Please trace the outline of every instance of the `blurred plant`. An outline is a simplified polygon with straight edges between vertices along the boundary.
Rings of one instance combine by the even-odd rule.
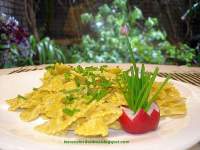
[[[5,68],[19,66],[38,64],[42,64],[60,62],[66,62],[65,57],[61,49],[55,44],[53,40],[51,40],[47,37],[38,42],[37,42],[35,37],[31,36],[29,37],[28,33],[20,26],[19,25],[18,21],[13,17],[9,17],[3,14],[0,17],[0,68]]]
[[[194,48],[195,48],[195,53],[196,53],[193,61],[194,61],[195,64],[200,65],[200,34],[196,32],[193,32],[193,31],[192,27],[195,21],[193,20],[197,19],[197,22],[200,15],[200,0],[199,2],[195,2],[192,6],[192,7],[187,10],[181,18],[182,20],[186,22],[187,26],[187,32],[185,33],[189,33],[186,35],[189,35],[190,46]]]
[[[37,42],[35,37],[31,35],[29,38],[29,40],[31,51],[33,51],[36,58],[35,64],[50,64],[58,62],[62,62],[65,63],[66,61],[66,60],[65,56],[60,48],[55,43],[55,42],[48,37],[43,38],[41,41]]]
[[[131,45],[133,48],[134,56],[137,62],[156,63],[172,63],[173,61],[190,64],[194,55],[194,50],[186,45],[181,43],[176,46],[172,45],[167,41],[165,32],[159,29],[159,24],[157,19],[149,17],[150,18],[145,19],[140,9],[136,7],[132,10],[128,10],[127,5],[127,0],[114,0],[112,4],[109,6],[105,4],[99,7],[97,12],[95,15],[88,13],[82,14],[81,18],[83,23],[88,24],[92,27],[91,28],[96,35],[95,36],[85,35],[82,38],[82,44],[72,47],[72,52],[73,57],[72,61],[77,62],[75,61],[81,62],[85,61],[90,62],[130,62],[130,57],[128,54],[128,47],[126,41],[127,41],[126,37],[130,38]]]
[[[33,64],[32,60],[31,59],[33,55],[33,53],[34,52],[26,50],[29,48],[29,44],[27,39],[28,35],[28,33],[20,26],[19,25],[18,21],[13,17],[9,17],[4,14],[1,14],[0,17],[0,67],[6,67],[19,66]]]

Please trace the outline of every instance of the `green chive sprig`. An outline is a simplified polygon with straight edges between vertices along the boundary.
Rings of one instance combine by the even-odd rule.
[[[139,69],[136,65],[133,54],[130,42],[128,36],[127,39],[128,45],[129,47],[129,51],[131,58],[132,65],[128,71],[124,71],[122,74],[122,79],[124,96],[127,102],[128,106],[133,112],[137,112],[138,110],[143,109],[146,111],[148,111],[153,102],[155,102],[159,94],[168,81],[170,77],[168,76],[160,86],[155,93],[151,96],[150,95],[152,88],[153,85],[155,81],[159,71],[159,69],[157,66],[155,69],[152,73],[147,72],[143,63],[141,69]]]
[[[157,68],[155,69],[153,73],[146,72],[144,64],[142,64],[142,67],[140,71],[139,68],[134,65],[130,68],[130,71],[123,72],[122,79],[124,85],[123,90],[124,88],[124,95],[127,102],[128,106],[133,112],[137,112],[138,110],[143,109],[146,111],[148,111],[152,103],[155,102],[159,94],[169,79],[169,75],[160,86],[156,92],[151,96],[150,95],[152,88],[153,84],[155,81],[159,69]]]

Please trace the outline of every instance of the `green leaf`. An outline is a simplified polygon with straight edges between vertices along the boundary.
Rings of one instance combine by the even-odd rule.
[[[117,7],[118,8],[124,10],[122,9],[126,9],[126,6],[127,0],[114,0],[113,5]]]
[[[56,49],[55,53],[56,51],[57,60],[64,63],[66,62],[66,58],[62,51],[60,49],[56,48]]]
[[[10,45],[6,44],[7,45],[1,44],[0,45],[0,51],[2,49],[6,49],[10,48]]]
[[[85,13],[81,15],[81,19],[82,23],[86,24],[91,22],[91,21],[93,18],[92,14],[86,13]]]
[[[39,55],[39,63],[41,64],[45,64],[46,62],[46,57],[44,44],[45,43],[41,42],[37,44],[37,48]]]
[[[30,44],[31,50],[35,52],[36,51],[37,43],[36,39],[32,34],[29,38],[29,42]]]
[[[134,7],[134,9],[130,14],[130,18],[131,24],[133,24],[138,20],[142,19],[143,17],[142,11],[138,8],[136,7]]]
[[[157,25],[158,25],[158,21],[157,18],[153,18],[149,17],[148,18],[145,22],[145,26],[148,28],[151,28]]]
[[[18,53],[18,49],[16,45],[12,44],[10,48],[11,51],[14,55],[19,56],[20,56],[19,51]]]
[[[112,10],[111,9],[107,4],[103,4],[105,5],[99,7],[99,13],[103,15],[104,16],[109,14],[109,12],[110,14]]]
[[[47,54],[47,62],[49,63],[53,63],[54,62],[55,50],[55,46],[52,41],[50,41],[49,37],[48,39],[44,41],[45,49],[45,50]]]

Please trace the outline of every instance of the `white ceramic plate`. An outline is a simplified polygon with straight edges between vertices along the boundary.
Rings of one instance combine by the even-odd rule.
[[[50,149],[59,150],[65,149],[70,150],[84,150],[105,149],[103,150],[111,149],[115,150],[120,149],[132,150],[137,149],[149,149],[153,150],[158,149],[158,150],[163,149],[176,150],[189,148],[200,140],[200,89],[194,86],[180,82],[174,81],[170,81],[178,88],[182,94],[187,100],[187,106],[188,112],[185,117],[177,118],[166,118],[160,121],[159,127],[156,131],[145,134],[139,135],[133,135],[126,133],[123,131],[114,130],[110,130],[109,137],[102,139],[94,139],[97,140],[112,140],[116,141],[121,140],[128,140],[130,144],[64,144],[64,141],[83,140],[92,140],[75,136],[72,131],[64,136],[49,136],[38,132],[33,129],[33,127],[43,120],[39,119],[30,123],[27,123],[20,120],[17,112],[11,112],[7,110],[8,106],[5,102],[6,99],[15,97],[19,94],[23,94],[31,91],[33,87],[37,87],[41,84],[40,79],[43,75],[44,71],[40,70],[9,75],[4,75],[0,76],[0,149],[3,150],[36,150],[34,149],[41,150],[52,150]]]

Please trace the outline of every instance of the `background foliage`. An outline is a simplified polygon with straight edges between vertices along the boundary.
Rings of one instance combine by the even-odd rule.
[[[47,37],[46,37],[39,41],[37,41],[35,37],[31,35],[30,37],[27,32],[20,26],[18,22],[15,18],[6,16],[7,15],[2,14],[0,20],[0,67],[7,68],[11,67],[20,66],[39,64],[49,64],[57,62],[61,62],[65,63],[66,61],[65,56],[60,48],[51,40]]]
[[[169,63],[188,64],[192,63],[192,60],[194,56],[194,50],[185,44],[180,43],[175,46],[169,43],[165,31],[161,30],[157,18],[144,18],[142,13],[140,9],[136,7],[132,10],[127,9],[127,0],[114,0],[111,6],[105,4],[99,8],[97,14],[86,13],[81,16],[82,22],[86,24],[89,24],[94,33],[93,36],[89,35],[84,35],[82,38],[82,44],[74,46],[71,52],[73,52],[73,62],[84,62],[82,61],[91,62],[129,62],[130,58],[128,54],[128,49],[126,41],[126,36],[128,36],[131,42],[133,48],[134,56],[137,62],[152,63]]]
[[[89,26],[92,32],[82,36],[81,43],[68,47],[61,47],[48,37],[39,38],[30,34],[23,29],[15,18],[7,16],[3,14],[0,17],[0,68],[3,68],[39,64],[49,64],[57,62],[70,63],[93,62],[106,62],[121,63],[130,62],[130,57],[128,51],[127,36],[130,40],[135,59],[137,62],[161,64],[172,64],[185,65],[183,64],[191,65],[194,63],[199,64],[200,60],[198,46],[196,51],[188,46],[187,44],[182,43],[178,43],[175,45],[171,44],[167,39],[167,34],[159,24],[158,18],[147,17],[146,19],[143,15],[142,11],[138,7],[130,8],[128,7],[127,0],[113,0],[111,4],[105,4],[99,7],[96,13],[85,13],[81,15],[81,19],[82,23]],[[187,11],[183,18],[186,19],[191,16],[193,11],[200,7],[200,3],[191,9]]]

